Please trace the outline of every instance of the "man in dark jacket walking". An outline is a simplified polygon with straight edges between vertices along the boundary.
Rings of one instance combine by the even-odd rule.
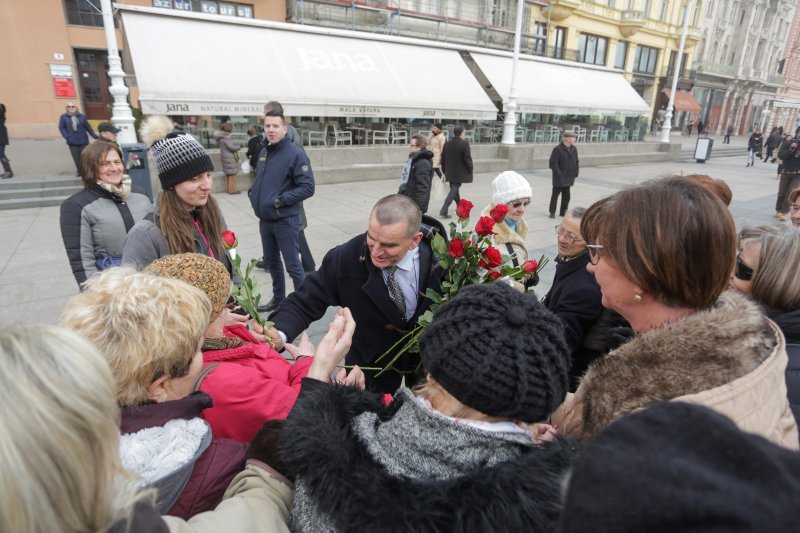
[[[574,185],[575,180],[579,173],[579,162],[577,150],[574,146],[576,135],[573,131],[568,131],[563,134],[563,142],[554,148],[549,159],[549,167],[552,172],[552,190],[549,208],[549,218],[555,218],[555,211],[559,195],[561,195],[561,203],[559,214],[562,218],[568,209],[570,198],[570,187]]]
[[[461,184],[473,182],[473,163],[469,144],[465,139],[464,128],[461,124],[454,128],[454,138],[446,142],[442,151],[441,162],[441,168],[445,175],[445,179],[450,185],[450,189],[439,214],[443,218],[449,218],[448,209],[452,201],[459,202],[461,198],[459,192]]]
[[[398,192],[412,199],[420,209],[421,213],[425,214],[428,209],[433,171],[432,161],[433,153],[427,150],[425,138],[419,133],[411,137],[409,156],[402,173],[400,186]]]
[[[287,136],[288,127],[283,114],[273,109],[265,113],[264,129],[268,144],[261,151],[257,167],[255,182],[249,193],[255,215],[259,218],[264,261],[272,277],[273,297],[267,304],[259,307],[259,311],[271,311],[277,308],[286,296],[283,262],[292,279],[296,291],[303,282],[305,275],[300,259],[299,234],[301,226],[300,203],[314,194],[315,184],[310,162],[304,151],[296,146]]]
[[[775,218],[782,221],[786,220],[789,209],[788,195],[794,189],[800,186],[800,126],[795,130],[795,137],[789,141],[782,143],[777,157],[783,161],[780,177],[779,186],[775,209],[776,209]]]
[[[76,105],[72,102],[68,102],[66,106],[66,112],[61,115],[59,122],[59,129],[62,136],[66,141],[69,147],[71,155],[76,167],[76,176],[80,176],[80,159],[82,151],[89,143],[88,135],[90,135],[95,139],[99,138],[89,123],[85,115],[79,112]]]

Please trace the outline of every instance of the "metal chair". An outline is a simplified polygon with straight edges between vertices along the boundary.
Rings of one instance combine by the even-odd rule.
[[[380,142],[390,143],[390,129],[388,124],[383,123],[379,123],[374,125],[374,129],[372,131],[372,144],[377,144]]]
[[[471,129],[467,130],[464,130],[464,139],[471,143],[475,143],[475,129]]]
[[[408,133],[406,130],[399,128],[393,124],[390,125],[391,138],[392,144],[396,144],[400,142],[404,144],[408,143]]]
[[[339,128],[338,123],[329,123],[328,128],[332,135],[328,135],[333,139],[334,146],[338,146],[340,142],[345,143],[352,146],[352,132],[343,130]]]
[[[587,128],[579,128],[579,129],[577,133],[577,142],[586,142],[587,132]]]

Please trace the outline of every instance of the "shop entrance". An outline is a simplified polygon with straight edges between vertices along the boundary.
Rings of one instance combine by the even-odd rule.
[[[109,91],[110,81],[108,77],[108,60],[106,51],[98,50],[81,50],[75,49],[75,55],[82,100],[82,110],[89,120],[108,120],[110,116],[109,107],[112,103]]]

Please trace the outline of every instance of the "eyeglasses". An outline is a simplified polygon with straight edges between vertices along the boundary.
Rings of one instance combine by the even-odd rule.
[[[412,143],[411,142],[410,147],[414,148],[418,148],[419,146],[418,144]]]
[[[589,255],[589,260],[592,265],[597,265],[601,257],[601,251],[605,248],[603,245],[593,244],[588,244],[586,245]]]
[[[77,106],[73,105],[68,105],[65,107],[70,108],[74,108]]]
[[[754,274],[754,270],[743,263],[740,257],[737,254],[734,276],[739,279],[743,281],[751,281]]]
[[[530,206],[531,201],[516,201],[512,203],[507,204],[509,205],[513,208],[518,208],[522,206],[526,208],[529,204]]]
[[[790,210],[793,212],[798,212],[796,211],[800,210],[800,205],[792,204],[790,206]]]
[[[567,239],[569,239],[571,244],[583,240],[573,233],[565,230],[561,224],[555,226],[555,231],[558,236],[565,235]]]

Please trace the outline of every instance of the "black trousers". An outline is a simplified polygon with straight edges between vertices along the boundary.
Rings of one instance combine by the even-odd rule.
[[[89,145],[69,145],[69,149],[75,165],[76,167],[76,171],[79,175],[81,171],[81,162],[80,162],[82,151]]]
[[[434,171],[440,179],[442,177],[442,173],[441,168],[438,168],[434,167],[433,169]]]
[[[554,214],[556,209],[556,206],[559,195],[561,195],[561,207],[559,211],[559,216],[564,216],[568,208],[570,200],[570,187],[553,187],[549,207],[549,213]]]
[[[306,273],[316,270],[315,262],[303,230],[299,230],[299,249],[302,267]]]
[[[461,183],[450,183],[450,189],[441,209],[439,214],[447,214],[450,205],[454,200],[458,203],[461,199],[459,192],[460,187]]]

